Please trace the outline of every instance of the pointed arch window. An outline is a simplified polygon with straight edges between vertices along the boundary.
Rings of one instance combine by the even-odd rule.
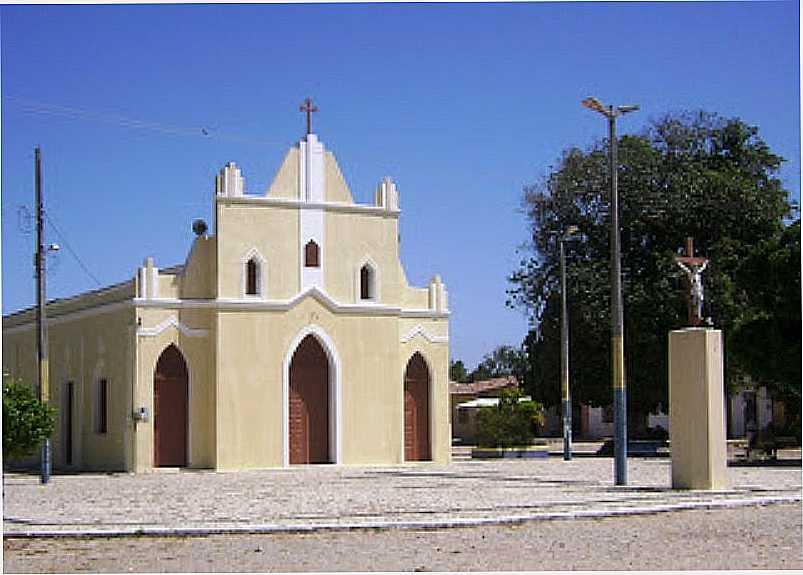
[[[240,289],[241,297],[250,298],[264,298],[267,284],[267,263],[265,259],[256,248],[252,248],[240,260],[241,269],[240,267],[241,280]]]
[[[245,291],[246,295],[259,295],[259,263],[253,257],[247,261],[245,273],[246,275],[246,289]]]
[[[310,240],[305,247],[305,267],[312,267],[316,268],[320,266],[319,247],[314,240]]]
[[[375,273],[372,267],[367,263],[360,268],[360,300],[375,300]]]

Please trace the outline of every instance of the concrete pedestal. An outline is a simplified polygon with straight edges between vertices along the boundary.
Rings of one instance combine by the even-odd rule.
[[[680,489],[719,489],[727,487],[726,472],[726,444],[724,404],[722,331],[700,328],[689,328],[670,332],[669,339],[669,376],[670,432],[672,467],[672,487]]]

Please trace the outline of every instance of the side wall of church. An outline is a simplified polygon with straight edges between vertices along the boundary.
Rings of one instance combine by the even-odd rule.
[[[131,416],[135,321],[133,307],[127,302],[82,311],[74,311],[59,315],[49,311],[54,316],[48,321],[49,404],[57,410],[56,426],[52,438],[52,464],[54,469],[126,470],[131,468],[130,449],[133,421]],[[34,322],[8,327],[4,320],[3,341],[3,371],[18,380],[35,386],[37,380],[36,331]],[[100,381],[106,381],[106,431],[101,430]],[[72,386],[72,413],[68,413],[68,390]]]

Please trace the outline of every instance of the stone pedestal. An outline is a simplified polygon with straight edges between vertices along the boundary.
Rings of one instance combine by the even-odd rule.
[[[669,332],[669,376],[670,432],[672,467],[672,487],[680,489],[719,489],[727,487],[726,474],[726,444],[724,404],[722,331],[698,327]]]

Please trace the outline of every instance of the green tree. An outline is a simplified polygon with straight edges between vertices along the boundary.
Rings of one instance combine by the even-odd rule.
[[[522,349],[506,345],[500,345],[491,352],[485,355],[482,360],[474,370],[470,373],[468,377],[470,381],[480,381],[493,378],[508,376],[512,375],[518,378],[521,378],[526,367],[526,358]]]
[[[754,247],[740,265],[737,272],[737,281],[745,288],[750,306],[733,333],[731,351],[739,365],[750,377],[753,382],[768,387],[773,397],[784,401],[791,424],[799,430],[800,424],[801,382],[801,257],[800,246],[801,224],[799,219],[776,236],[764,240]]]
[[[646,413],[667,405],[667,332],[686,325],[685,285],[674,259],[688,236],[694,238],[696,254],[710,259],[704,278],[706,301],[704,312],[729,337],[743,318],[748,300],[747,288],[736,278],[740,263],[763,238],[776,237],[792,209],[777,174],[783,159],[772,153],[754,128],[736,120],[701,112],[670,115],[652,122],[642,134],[622,136],[618,141],[621,240],[629,426],[636,427]],[[529,363],[525,373],[525,389],[537,399],[556,406],[560,392],[560,292],[557,235],[569,225],[579,226],[580,236],[567,245],[572,393],[575,400],[597,406],[611,404],[608,143],[602,140],[586,151],[573,148],[564,152],[557,167],[539,184],[525,188],[524,205],[533,235],[529,252],[510,278],[509,305],[527,310],[533,329],[523,343]],[[726,374],[731,382],[740,376],[739,364],[726,355]]]
[[[55,419],[55,412],[53,408],[43,404],[38,400],[29,386],[4,377],[3,388],[3,459],[7,461],[26,456],[34,452],[53,431]]]
[[[451,381],[458,382],[464,382],[468,381],[468,373],[466,368],[464,364],[461,360],[450,361],[450,377]]]
[[[524,447],[529,445],[534,438],[536,424],[543,424],[543,407],[535,401],[522,401],[520,390],[513,390],[504,390],[500,393],[499,402],[495,407],[481,407],[478,416],[478,424],[477,439],[480,447]]]

